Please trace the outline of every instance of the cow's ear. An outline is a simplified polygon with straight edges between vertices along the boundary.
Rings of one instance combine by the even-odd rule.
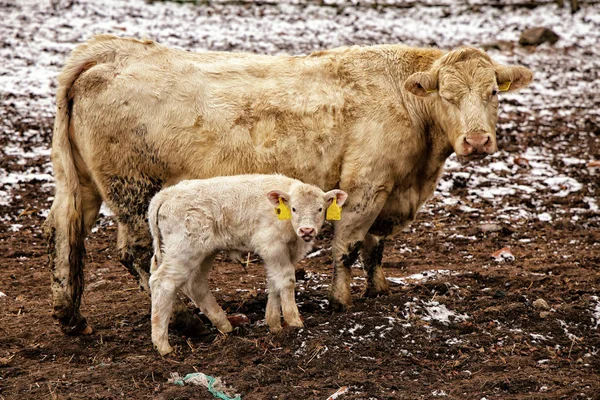
[[[429,95],[438,91],[438,81],[437,76],[432,73],[428,72],[417,72],[412,75],[406,80],[404,85],[405,89],[415,95],[423,97]]]
[[[337,189],[325,193],[325,199],[327,200],[327,204],[328,206],[332,204],[334,197],[336,200],[336,204],[341,207],[345,202],[348,196],[348,195],[345,191]]]
[[[510,66],[496,65],[495,68],[498,87],[501,92],[518,90],[529,85],[533,78],[533,73],[527,68],[520,66]]]
[[[282,191],[278,190],[274,190],[267,193],[267,196],[269,200],[274,206],[278,206],[280,204],[279,199],[281,198],[284,203],[287,203],[289,200],[289,195],[286,193]]]

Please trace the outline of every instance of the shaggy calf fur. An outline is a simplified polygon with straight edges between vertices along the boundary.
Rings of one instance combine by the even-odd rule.
[[[242,175],[201,180],[187,180],[161,191],[152,199],[149,209],[149,222],[155,250],[149,283],[152,296],[152,341],[162,355],[173,351],[168,342],[168,323],[177,291],[181,288],[222,333],[230,332],[232,327],[225,313],[210,292],[207,277],[217,252],[225,250],[256,252],[265,261],[269,292],[266,310],[266,321],[271,331],[276,332],[281,329],[280,307],[289,326],[303,327],[294,297],[295,277],[294,266],[312,247],[312,242],[322,227],[328,207],[342,206],[348,194],[340,190],[332,190],[326,193],[317,187],[280,175]]]

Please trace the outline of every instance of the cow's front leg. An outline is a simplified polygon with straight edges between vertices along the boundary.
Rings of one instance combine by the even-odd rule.
[[[329,307],[335,311],[345,311],[351,304],[350,284],[352,279],[351,268],[358,258],[360,250],[364,243],[367,233],[383,206],[387,197],[386,185],[366,186],[360,190],[350,191],[343,211],[341,220],[336,222],[332,250],[334,266],[333,279],[329,295]]]
[[[362,262],[367,276],[367,284],[365,292],[365,297],[377,297],[381,295],[388,295],[390,291],[390,287],[382,268],[382,262],[385,239],[384,237],[379,237],[370,233],[366,234],[361,251]]]

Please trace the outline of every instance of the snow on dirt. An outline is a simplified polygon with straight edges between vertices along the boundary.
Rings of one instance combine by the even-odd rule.
[[[548,2],[534,9],[500,6],[493,1],[403,0],[254,2],[220,0],[195,5],[137,0],[0,0],[0,216],[3,236],[0,240],[15,271],[2,275],[0,296],[2,308],[0,335],[7,334],[8,321],[35,315],[26,334],[13,334],[22,327],[15,324],[4,350],[0,341],[0,396],[52,397],[56,389],[70,394],[70,379],[90,385],[98,385],[71,368],[82,366],[82,372],[107,373],[107,386],[93,386],[105,397],[147,397],[130,391],[149,386],[181,366],[179,361],[156,358],[149,344],[147,315],[129,310],[88,310],[105,335],[79,341],[57,335],[49,317],[48,273],[39,229],[53,198],[54,185],[49,157],[57,75],[71,49],[98,33],[154,39],[166,45],[192,51],[214,50],[304,54],[334,46],[394,43],[445,48],[508,41],[509,49],[488,51],[497,62],[528,66],[536,76],[531,86],[517,93],[501,94],[497,131],[499,151],[484,160],[463,165],[451,155],[436,191],[414,223],[405,228],[400,240],[389,242],[384,259],[393,294],[385,299],[357,300],[366,280],[355,275],[352,286],[356,307],[343,315],[327,313],[327,293],[331,279],[331,244],[323,242],[302,264],[304,275],[298,277],[298,303],[307,328],[273,339],[259,322],[264,316],[265,293],[259,266],[244,276],[239,266],[226,266],[214,289],[231,312],[239,310],[251,314],[255,336],[228,338],[208,349],[180,338],[180,350],[193,352],[196,361],[180,358],[188,369],[199,367],[218,376],[224,374],[241,391],[262,399],[273,392],[260,392],[260,385],[274,385],[294,398],[325,398],[343,384],[350,388],[343,398],[420,398],[473,395],[488,399],[542,392],[567,398],[591,398],[598,388],[585,371],[599,371],[597,331],[600,326],[600,307],[597,276],[589,266],[598,262],[599,170],[589,164],[600,157],[600,4],[588,4],[575,15]],[[128,277],[114,274],[101,262],[117,264],[113,237],[117,226],[106,207],[92,233],[104,241],[89,251],[88,263],[98,266],[87,275],[89,303],[99,303],[104,294],[111,304],[134,304],[135,286],[123,289]],[[515,44],[524,28],[547,26],[561,36],[557,44],[525,49]],[[50,360],[60,362],[68,377],[37,384],[46,378],[23,375]],[[547,299],[554,308],[546,314],[533,313],[529,298],[556,287],[565,287]],[[495,263],[489,254],[509,244],[515,250],[512,263]],[[577,384],[544,374],[559,368],[577,369]],[[45,348],[36,334],[43,323],[53,329]],[[160,384],[158,391],[190,398],[190,392],[172,392]],[[568,273],[580,267],[589,273],[589,279]],[[247,374],[238,372],[246,356],[251,359]],[[516,356],[519,371],[503,372]],[[125,341],[133,343],[133,353],[122,356]],[[305,370],[314,372],[304,380],[291,380]],[[543,379],[521,377],[521,367]],[[297,367],[283,362],[292,357],[303,360]],[[49,357],[59,343],[65,354]],[[336,378],[321,375],[328,369],[336,370]],[[361,365],[360,370],[344,370],[351,365]],[[29,293],[35,280],[35,300]],[[98,352],[90,356],[78,347]],[[13,357],[25,366],[14,367]],[[109,330],[118,324],[119,335]],[[575,235],[562,246],[562,238]]]

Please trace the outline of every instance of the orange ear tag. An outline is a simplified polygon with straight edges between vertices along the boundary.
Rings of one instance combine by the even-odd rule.
[[[341,207],[337,205],[337,198],[335,197],[334,196],[332,204],[327,208],[326,213],[326,219],[329,220],[340,220],[341,218]]]
[[[510,87],[512,82],[510,81],[508,81],[502,84],[499,84],[498,87],[499,91],[503,92],[508,91]]]
[[[282,198],[279,198],[279,206],[275,207],[275,209],[277,216],[279,220],[290,220],[291,218],[291,214],[289,208],[283,202]]]

